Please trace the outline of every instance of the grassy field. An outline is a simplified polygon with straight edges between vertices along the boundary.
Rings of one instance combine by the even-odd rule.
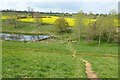
[[[59,38],[51,39],[47,40],[38,42],[26,42],[28,43],[13,41],[6,41],[2,40],[2,67],[3,75],[2,73],[3,78],[11,78],[26,77],[39,78],[37,77],[46,78],[87,78],[85,71],[85,63],[80,60],[73,57],[72,58],[72,53],[68,46],[67,42],[66,42],[71,34],[65,33],[66,34],[61,34],[57,33],[56,29],[54,25],[49,25],[35,26],[35,24],[31,22],[17,22],[17,28],[14,28],[13,24],[8,25],[7,21],[3,19],[2,24],[2,31],[5,32],[9,32],[28,33],[39,33],[50,34],[58,37]],[[118,76],[118,45],[116,44],[112,44],[102,43],[100,47],[100,51],[98,53],[97,50],[97,42],[94,42],[90,44],[88,42],[84,41],[81,40],[79,43],[71,43],[73,48],[75,49],[78,57],[81,58],[82,58],[88,61],[92,64],[92,68],[98,75],[98,77],[103,78],[117,78]]]
[[[86,77],[84,69],[85,68],[83,62],[82,62],[79,60],[72,57],[66,49],[66,45],[65,44],[63,45],[56,43],[55,44],[51,43],[35,43],[37,42],[31,43],[16,42],[10,41],[3,41],[3,52],[2,56],[3,60],[3,77],[36,77],[49,78],[53,77],[60,78],[58,77],[65,78],[80,78],[78,77],[84,78]]]
[[[1,21],[3,22],[2,27],[2,31],[5,32],[3,31],[8,32],[6,31],[11,32],[18,32],[23,33],[21,32],[25,33],[23,32],[28,33],[39,33],[50,34],[48,33],[52,34],[55,34],[56,30],[55,31],[56,28],[52,25],[48,25],[36,26],[35,23],[27,23],[21,22],[17,22],[17,29],[16,27],[15,29],[13,24],[9,24],[9,26],[6,20]]]
[[[56,77],[73,78],[71,77],[78,78],[86,78],[85,71],[85,67],[83,62],[71,56],[72,54],[68,48],[66,43],[62,44],[59,41],[51,40],[50,41],[36,42],[25,43],[21,42],[9,41],[5,41],[1,42],[3,43],[2,47],[3,47],[2,53],[3,52],[2,56],[3,60],[3,77]],[[81,49],[82,46],[86,47],[85,48],[83,52],[81,50],[79,51],[79,49],[75,49],[77,50],[77,56],[86,60],[90,61],[93,67],[93,69],[96,73],[97,71],[98,76],[102,78],[117,78],[118,76],[118,58],[117,51],[114,49],[117,49],[117,46],[110,47],[106,45],[107,46],[103,45],[102,46],[107,48],[108,49],[112,49],[111,51],[114,53],[110,53],[106,51],[106,53],[96,53],[95,48],[90,49],[88,48],[93,46],[89,45],[88,45],[84,46],[83,44],[78,46]],[[75,46],[74,43],[73,45]]]
[[[87,54],[87,55],[82,56],[84,59],[90,62],[91,62],[91,63],[93,67],[92,66],[93,71],[95,71],[100,78],[118,78],[118,56],[114,56],[110,55],[113,57],[107,56],[104,55],[104,56],[97,55],[99,56],[91,55],[91,56]]]

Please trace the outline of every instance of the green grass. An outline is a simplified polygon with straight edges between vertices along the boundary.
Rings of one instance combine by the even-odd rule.
[[[5,78],[6,77],[10,78],[10,77],[14,78],[21,77],[34,77],[39,78],[37,77],[46,78],[56,78],[60,77],[69,78],[86,78],[85,69],[84,63],[79,60],[72,57],[71,56],[72,54],[69,49],[66,41],[68,40],[70,35],[73,35],[71,34],[66,34],[68,33],[62,34],[58,34],[54,25],[49,25],[35,26],[35,24],[33,23],[28,23],[18,22],[18,28],[14,28],[14,27],[12,24],[8,25],[5,20],[3,20],[2,27],[3,32],[9,32],[28,33],[37,33],[50,34],[60,37],[57,39],[52,39],[39,42],[28,42],[28,43],[12,41],[2,41],[3,45],[2,46],[2,60],[3,58],[2,68],[3,74],[1,75]],[[89,61],[92,65],[92,69],[97,73],[100,78],[117,78],[118,76],[118,45],[116,44],[109,44],[103,43],[101,44],[99,52],[97,52],[97,42],[94,42],[90,44],[87,42],[81,40],[79,44],[77,43],[72,43],[73,47],[76,51],[77,52],[77,56]]]
[[[83,56],[78,56],[83,58],[84,58],[84,59],[89,61],[92,65],[92,70],[96,72],[98,76],[98,77],[103,78],[118,78],[118,57],[110,57],[98,56],[87,55]]]
[[[34,23],[29,23],[21,22],[17,22],[17,29],[16,27],[15,29],[13,24],[9,24],[8,25],[7,20],[3,20],[2,27],[2,31],[5,32],[3,31],[14,32],[22,32],[20,33],[24,32],[29,33],[29,32],[38,33],[36,32],[41,33],[45,33],[43,34],[47,33],[45,34],[50,33],[52,33],[50,34],[55,33],[55,29],[54,31],[55,27],[52,25],[46,25],[36,26],[36,24]]]
[[[95,43],[93,43],[89,44],[89,43],[84,41],[80,41],[80,43],[79,44],[75,43],[73,43],[74,48],[75,48],[78,53],[96,53],[97,54],[98,53],[103,54],[107,54],[118,55],[118,44],[110,44],[102,43],[99,49],[99,53],[97,50],[98,44],[97,42]]]
[[[3,69],[3,74],[2,74],[4,78],[7,77],[17,78],[18,77],[35,77],[48,78],[52,78],[56,77],[57,78],[61,77],[62,78],[84,78],[86,77],[85,72],[85,68],[84,63],[79,60],[74,58],[69,54],[62,54],[61,50],[64,51],[64,45],[57,44],[59,45],[53,44],[44,44],[44,45],[41,43],[29,43],[17,42],[7,41],[3,41],[3,52],[2,56],[3,60],[2,71]],[[52,47],[53,47],[59,52],[54,51]],[[42,49],[43,51],[45,50],[47,52],[42,52]],[[48,50],[52,50],[54,52],[52,52]],[[47,46],[47,49],[43,49],[44,48],[46,48]],[[59,47],[63,47],[63,48],[59,48]]]
[[[70,56],[72,55],[68,48],[66,43],[62,44],[58,41],[53,41],[33,42],[27,43],[12,41],[3,41],[3,46],[2,44],[3,50],[2,49],[3,55],[3,77],[46,77],[57,77],[55,78],[61,77],[70,78],[74,77],[78,78],[86,78],[85,72],[85,68],[84,63],[79,60],[72,57]],[[87,47],[89,47],[92,45],[86,45],[86,52],[77,51],[77,56],[89,61],[92,65],[93,70],[97,73],[99,77],[104,78],[117,78],[118,70],[118,61],[117,54],[109,53],[106,51],[107,53],[87,53],[91,50],[89,48],[87,51]],[[112,47],[107,46],[109,45],[101,45],[107,48],[112,49],[114,46],[115,50],[117,48],[115,45]],[[107,54],[112,56],[114,57],[103,57]],[[79,47],[85,46],[85,44],[82,44],[81,46],[80,44]],[[91,51],[95,50],[94,48],[90,48],[92,49]],[[76,45],[77,47],[79,45]],[[95,55],[97,54],[97,56]],[[74,45],[75,47],[75,44]]]
[[[52,42],[49,43],[45,42],[47,43],[42,42],[44,43],[36,42],[32,42],[28,43],[18,42],[9,41],[3,41],[3,46],[4,44],[3,49],[4,49],[4,46],[6,47],[5,48],[10,49],[12,48],[13,49],[14,46],[15,49],[22,50],[29,50],[27,51],[31,50],[35,50],[36,52],[40,51],[41,52],[46,52],[51,53],[52,52],[57,53],[55,52],[60,53],[62,53],[60,54],[64,53],[68,54],[69,53],[67,49],[66,44],[61,45],[61,43],[58,43],[54,42],[56,43]],[[12,45],[12,46],[11,48],[11,43]],[[4,42],[6,43],[5,45]]]
[[[98,53],[97,50],[97,46],[94,44],[87,44],[86,42],[82,41],[81,40],[80,44],[73,44],[74,48],[77,52],[77,56],[84,59],[88,61],[92,64],[92,70],[96,72],[98,76],[98,77],[103,78],[118,78],[118,44],[110,44],[102,43],[100,47],[100,51]]]

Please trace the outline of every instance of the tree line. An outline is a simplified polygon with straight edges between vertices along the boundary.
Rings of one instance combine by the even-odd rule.
[[[76,13],[72,13],[64,12],[66,13],[60,12],[55,12],[51,11],[49,12],[45,12],[35,11],[34,8],[30,7],[27,7],[27,10],[19,11],[21,10],[10,9],[6,9],[0,10],[0,12],[4,12],[2,13],[7,12],[11,12],[24,13],[29,13],[30,11],[34,13],[36,12],[40,14],[47,14],[53,16],[73,16],[78,14]],[[97,16],[102,16],[100,15],[107,16],[107,14],[99,13],[93,14],[94,16],[95,19],[96,17]],[[90,14],[84,13],[84,15],[88,15]]]
[[[102,40],[102,42],[111,43],[117,43],[118,41],[118,26],[116,26],[115,21],[116,20],[118,20],[118,14],[113,10],[111,10],[109,14],[104,15],[100,15],[96,16],[92,13],[89,13],[89,15],[86,15],[82,12],[84,11],[81,11],[75,15],[75,25],[76,26],[72,27],[73,31],[72,33],[75,34],[71,37],[74,37],[72,38],[79,42],[82,38],[83,39],[91,43],[91,42],[96,41],[98,41],[98,46],[99,48]],[[63,16],[61,19],[60,17],[57,21],[56,19],[56,25],[59,29],[60,31],[58,32],[65,32],[65,28],[67,31],[68,26],[69,27],[68,23],[64,18]],[[97,19],[95,20],[93,22],[93,19]],[[88,24],[85,24],[86,23]]]

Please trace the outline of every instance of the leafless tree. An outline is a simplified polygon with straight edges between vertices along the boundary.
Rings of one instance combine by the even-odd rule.
[[[17,26],[17,19],[18,21],[17,16],[17,12],[10,12],[10,14],[7,19],[7,20],[9,24],[13,24],[15,29]]]
[[[36,24],[36,26],[42,25],[42,17],[39,12],[34,12],[34,20]]]
[[[33,18],[34,13],[34,9],[30,7],[27,7],[28,11],[32,17]]]

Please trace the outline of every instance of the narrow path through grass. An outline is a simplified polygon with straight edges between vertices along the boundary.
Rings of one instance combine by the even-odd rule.
[[[76,50],[73,48],[71,43],[69,41],[68,43],[68,47],[72,54],[72,56],[76,58],[77,59],[79,59],[85,63],[85,67],[86,67],[85,71],[88,79],[92,80],[92,78],[96,78],[94,79],[99,80],[97,74],[92,70],[92,66],[91,66],[90,62],[87,61],[83,59],[76,56]]]

